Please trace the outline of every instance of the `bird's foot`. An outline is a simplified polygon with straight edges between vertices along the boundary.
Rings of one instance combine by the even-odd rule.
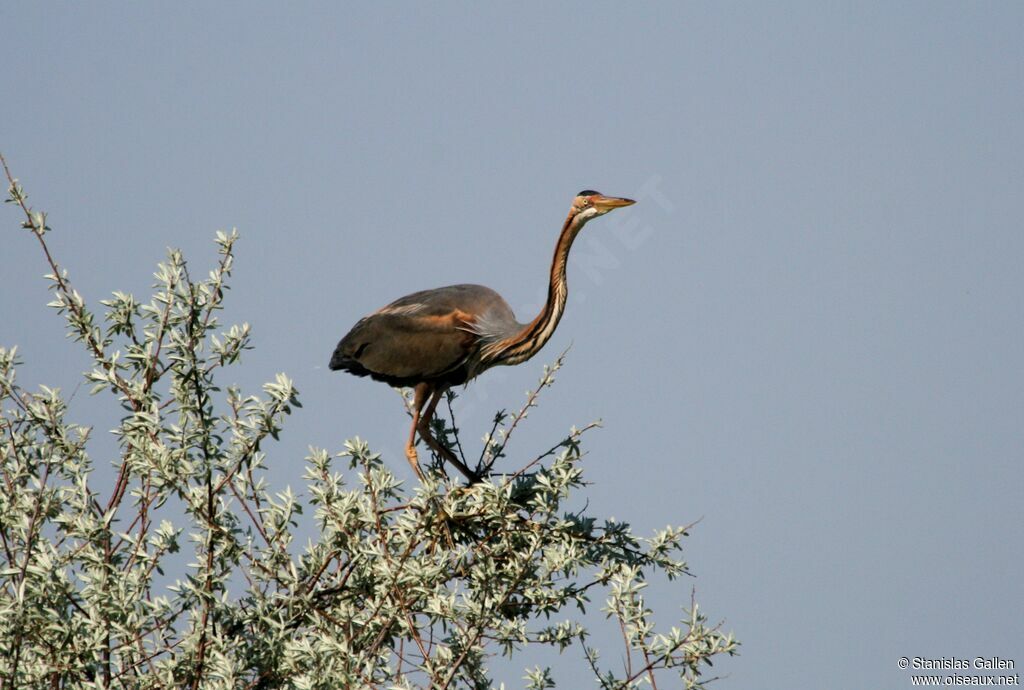
[[[424,476],[418,462],[418,455],[414,445],[408,445],[405,450],[406,457],[418,478],[422,481],[424,480]]]

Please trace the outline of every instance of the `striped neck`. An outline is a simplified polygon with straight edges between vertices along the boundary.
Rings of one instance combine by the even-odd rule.
[[[574,211],[567,217],[556,245],[551,270],[547,300],[540,313],[519,332],[499,344],[493,364],[515,365],[532,357],[547,343],[561,319],[567,300],[567,284],[566,269],[569,252],[576,237],[589,218],[578,214]]]

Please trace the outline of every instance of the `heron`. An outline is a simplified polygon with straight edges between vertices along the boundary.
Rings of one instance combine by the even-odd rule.
[[[456,467],[472,484],[481,478],[434,437],[429,427],[439,401],[450,387],[466,383],[492,366],[521,364],[535,355],[550,339],[563,315],[567,298],[567,260],[574,241],[586,223],[617,208],[635,204],[631,199],[608,196],[592,190],[585,190],[576,195],[555,246],[546,301],[538,316],[526,323],[519,323],[507,302],[495,291],[482,285],[460,284],[416,292],[394,301],[359,320],[336,346],[328,366],[332,370],[343,370],[360,377],[368,376],[396,387],[411,387],[413,391],[411,427],[405,449],[406,458],[421,482],[424,478],[415,448],[417,432],[429,448]]]

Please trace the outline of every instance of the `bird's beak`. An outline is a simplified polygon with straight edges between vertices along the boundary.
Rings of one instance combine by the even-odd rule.
[[[633,199],[612,197],[601,195],[596,195],[591,198],[591,204],[601,212],[605,213],[616,208],[628,206],[636,203]]]

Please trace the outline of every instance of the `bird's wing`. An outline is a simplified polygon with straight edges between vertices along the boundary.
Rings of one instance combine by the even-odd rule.
[[[507,303],[494,291],[482,286],[470,285],[457,285],[412,294],[397,300],[359,321],[337,346],[330,365],[332,369],[345,369],[359,375],[367,375],[399,385],[411,385],[419,381],[441,378],[447,374],[469,364],[480,344],[494,337],[499,337],[518,326]]]
[[[514,321],[512,310],[498,293],[486,286],[470,284],[459,284],[413,293],[397,300],[378,310],[375,314],[398,313],[405,311],[412,313],[439,315],[456,311],[462,311],[469,314],[480,314],[496,310],[506,313],[508,318]]]

